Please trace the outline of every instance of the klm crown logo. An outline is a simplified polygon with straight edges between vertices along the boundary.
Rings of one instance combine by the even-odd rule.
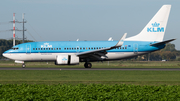
[[[159,27],[160,24],[155,22],[156,23],[152,23],[152,26],[155,27]]]
[[[62,60],[62,63],[66,63],[67,61],[68,60],[64,57]]]
[[[147,30],[147,32],[164,32],[164,27],[159,27],[160,23],[155,22],[155,23],[150,24],[152,25],[152,27],[148,27]]]
[[[65,57],[61,60],[66,61],[67,61],[67,59]]]

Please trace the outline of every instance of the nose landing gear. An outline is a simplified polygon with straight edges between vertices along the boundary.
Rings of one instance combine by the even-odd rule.
[[[24,62],[22,65],[22,68],[25,68],[26,66]]]
[[[85,69],[86,68],[91,68],[92,66],[92,64],[87,62],[84,64]]]

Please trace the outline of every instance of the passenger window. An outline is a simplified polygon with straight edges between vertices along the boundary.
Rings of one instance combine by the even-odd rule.
[[[35,48],[32,49],[35,50]]]
[[[61,50],[61,48],[58,49]]]
[[[57,49],[58,51],[58,48]]]
[[[45,49],[48,50],[48,48]]]
[[[124,47],[121,48],[124,49]]]
[[[40,48],[37,49],[40,50]]]
[[[86,49],[84,48],[83,48],[84,50]]]
[[[66,48],[63,49],[66,50]]]
[[[127,49],[127,47],[124,48]]]

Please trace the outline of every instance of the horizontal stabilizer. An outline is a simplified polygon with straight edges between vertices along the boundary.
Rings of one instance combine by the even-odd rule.
[[[156,43],[149,45],[152,46],[157,46],[165,44],[175,40],[177,39],[171,39],[169,40],[168,40]]]

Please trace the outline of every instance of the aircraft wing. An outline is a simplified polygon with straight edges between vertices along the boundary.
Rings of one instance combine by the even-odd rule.
[[[101,56],[108,57],[104,55],[108,53],[105,51],[109,50],[122,46],[124,42],[124,40],[126,37],[127,33],[125,33],[115,46],[110,47],[106,48],[99,49],[85,52],[77,53],[76,55],[80,57],[88,57],[98,59],[98,60],[102,60]]]

